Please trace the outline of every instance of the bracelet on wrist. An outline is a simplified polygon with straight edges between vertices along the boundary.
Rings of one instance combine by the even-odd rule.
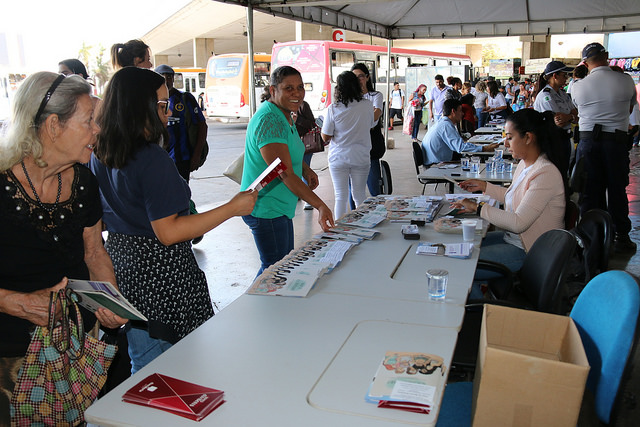
[[[485,202],[480,202],[477,204],[476,213],[479,217],[481,214],[482,207],[484,206]]]

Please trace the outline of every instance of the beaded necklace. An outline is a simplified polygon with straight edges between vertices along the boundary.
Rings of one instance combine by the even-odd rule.
[[[44,205],[40,199],[32,182],[28,173],[25,165],[23,161],[21,161],[21,166],[30,187],[34,195],[39,206],[50,213],[56,209],[60,199],[62,186],[61,174],[60,172],[57,174],[58,186],[56,199],[51,208]]]

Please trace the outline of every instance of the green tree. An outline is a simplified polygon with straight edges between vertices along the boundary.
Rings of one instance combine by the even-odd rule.
[[[109,78],[110,72],[110,68],[108,62],[105,62],[104,55],[106,49],[102,45],[98,45],[98,52],[95,57],[95,66],[92,71],[97,89],[99,94],[102,94],[104,88]]]
[[[87,45],[84,41],[78,53],[78,59],[84,63],[89,74],[95,85],[97,94],[100,95],[103,91],[106,84],[109,78],[110,68],[108,63],[104,57],[106,50],[100,43],[97,46]]]

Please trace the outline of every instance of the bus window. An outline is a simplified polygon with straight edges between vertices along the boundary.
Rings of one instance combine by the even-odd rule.
[[[355,57],[353,52],[331,51],[331,65],[332,81],[336,82],[335,80],[339,74],[345,71],[350,71],[355,62]]]
[[[263,62],[254,62],[254,76],[255,82],[254,87],[264,87],[269,85],[270,79],[271,67],[271,63]]]
[[[210,62],[209,75],[215,78],[228,78],[238,76],[241,70],[242,58],[215,58]]]
[[[184,77],[182,73],[175,73],[174,78],[174,86],[176,89],[183,90],[184,88]]]
[[[205,82],[206,80],[206,73],[201,73],[203,72],[199,73],[198,74],[198,79],[199,87],[198,85],[199,90],[204,90],[204,89],[206,86]]]

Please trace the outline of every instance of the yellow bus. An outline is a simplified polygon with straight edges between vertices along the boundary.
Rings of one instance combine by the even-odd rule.
[[[174,68],[175,75],[174,78],[174,87],[179,90],[185,92],[189,92],[197,98],[200,93],[205,92],[206,69],[202,68]]]
[[[249,65],[248,54],[224,54],[211,56],[207,65],[205,86],[206,102],[206,112],[209,117],[238,118],[245,119],[250,118],[249,93]],[[256,95],[256,102],[260,104],[260,95],[269,82],[271,67],[271,55],[265,54],[254,54],[254,83]]]

